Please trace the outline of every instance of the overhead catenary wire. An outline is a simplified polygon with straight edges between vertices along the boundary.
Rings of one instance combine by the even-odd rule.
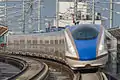
[[[8,19],[7,20],[9,22],[10,20],[12,22],[16,21],[17,18],[19,18],[20,19],[21,18],[21,20],[17,20],[18,22],[20,21],[20,22],[22,21],[23,22],[24,22],[22,18],[22,12],[21,12],[22,11],[22,8],[21,9],[17,9],[17,7],[15,7],[15,4],[14,7],[12,6],[6,9],[9,10],[13,7],[13,9],[17,9],[17,11],[11,12],[9,11],[10,13],[7,13]],[[33,5],[33,4],[30,4],[33,3],[38,0],[37,0],[34,1],[34,0],[30,0],[33,1],[33,2],[30,3],[30,1],[29,2],[25,3],[25,5],[28,5],[27,9],[26,7],[24,8],[26,11],[24,11],[26,15],[29,15],[29,9],[31,9],[31,5]],[[16,18],[16,19],[13,19],[13,17]],[[18,15],[15,17],[15,15]],[[30,3],[29,5],[28,3]],[[20,6],[21,6],[21,3]],[[10,18],[12,18],[10,19]],[[25,1],[26,2],[26,1]],[[23,4],[22,4],[23,5]],[[34,22],[33,23],[34,23]]]
[[[8,18],[10,17],[11,18],[11,21],[14,16],[12,16],[19,13],[19,11],[14,13],[13,14],[11,13],[9,14],[8,12],[7,17]],[[110,9],[102,8],[99,9],[103,10],[101,9],[108,11],[110,11]],[[113,10],[112,12],[117,13],[115,14],[120,14],[120,12]],[[96,3],[100,3],[105,4],[103,3],[108,4],[110,3],[106,2],[102,3],[104,2],[94,2]],[[26,8],[26,10],[28,13],[29,15],[29,10],[28,9],[30,9],[30,5],[28,8]],[[31,5],[33,4],[29,4],[30,2],[30,0],[24,4]],[[119,2],[112,2],[115,4],[119,4]],[[95,8],[98,8],[100,8],[96,6],[98,5],[95,5]],[[37,2],[39,0],[33,0]],[[33,9],[37,10],[36,9],[35,6]],[[21,18],[21,16],[18,16],[18,18]],[[32,2],[30,3],[34,3],[34,4],[36,3]],[[91,6],[91,2],[89,2],[90,4]],[[10,7],[8,10],[11,9]],[[36,10],[34,13],[34,15],[36,11],[37,12]],[[32,18],[34,19],[33,16]],[[110,19],[109,17],[108,20]],[[36,18],[36,20],[35,23],[37,20]],[[15,18],[17,18],[16,16]],[[54,18],[56,18],[55,16]],[[22,4],[21,3],[21,5],[22,5]],[[102,7],[102,6],[101,5],[101,7]],[[20,9],[20,11],[21,11],[21,10]],[[92,15],[92,14],[91,13],[91,15]],[[9,16],[9,15],[10,15],[11,16]],[[29,16],[28,15],[28,17],[29,17]],[[34,22],[33,21],[33,23],[34,23]],[[10,20],[10,19],[9,19],[9,20]]]
[[[102,9],[109,10],[110,13],[109,14],[110,22],[109,20],[110,24],[110,28],[114,27],[113,26],[113,20],[114,22],[113,17],[113,13],[115,13],[120,14],[120,12],[114,11],[114,10],[113,6],[114,8],[113,4],[120,4],[120,2],[114,2],[114,0],[110,0],[109,2],[97,2],[98,3],[104,4],[102,3],[108,4],[109,3],[110,9],[106,8],[104,8]],[[91,4],[91,3],[90,2],[90,4]]]

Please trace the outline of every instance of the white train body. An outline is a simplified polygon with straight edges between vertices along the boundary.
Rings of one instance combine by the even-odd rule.
[[[105,37],[104,28],[102,27],[104,29],[100,29],[100,25],[99,28],[91,28],[91,26],[97,26],[95,25],[86,25],[84,26],[88,26],[89,29],[97,32],[96,35],[90,35],[90,37],[94,37],[93,38],[83,39],[84,36],[82,36],[82,39],[79,39],[75,38],[72,32],[75,30],[71,28],[71,29],[68,28],[62,31],[56,32],[45,33],[35,34],[29,34],[13,35],[9,35],[8,38],[8,49],[12,51],[19,51],[34,52],[36,56],[40,54],[42,52],[44,52],[45,55],[47,55],[47,57],[52,58],[49,56],[53,56],[57,58],[58,59],[62,59],[66,60],[70,67],[73,68],[86,67],[88,65],[93,67],[94,66],[100,66],[106,64],[106,63],[108,59],[108,55]],[[81,27],[81,26],[77,26],[79,31],[79,27]],[[91,34],[91,32],[87,32],[89,33]],[[77,29],[76,27],[75,31]],[[30,55],[32,54],[27,54]],[[84,28],[83,29],[84,31]],[[77,33],[76,34],[77,36]]]

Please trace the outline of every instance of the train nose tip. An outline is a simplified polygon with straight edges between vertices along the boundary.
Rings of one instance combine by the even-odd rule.
[[[90,68],[92,66],[90,64],[86,64],[85,66],[86,68]]]

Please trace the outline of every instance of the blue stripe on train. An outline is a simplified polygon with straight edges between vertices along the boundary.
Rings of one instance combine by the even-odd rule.
[[[93,38],[95,39],[87,40],[74,40],[76,47],[77,50],[80,58],[80,60],[92,60],[96,58],[96,54],[97,42],[97,38]]]

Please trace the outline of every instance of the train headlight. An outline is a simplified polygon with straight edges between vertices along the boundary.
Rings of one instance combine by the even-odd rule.
[[[104,51],[104,45],[100,45],[99,47],[99,51],[102,52]]]
[[[97,52],[97,56],[100,56],[104,54],[104,45],[99,45],[99,48]]]
[[[67,51],[66,52],[66,56],[71,57],[76,57],[76,53],[73,47],[71,46],[69,46]]]
[[[105,48],[105,44],[100,44],[99,47],[97,55],[98,54],[97,56],[99,56],[103,55],[107,53],[107,49]]]
[[[71,46],[70,45],[69,50],[72,55],[76,54],[74,48]]]
[[[67,49],[66,52],[66,56],[77,58],[78,57],[73,44],[72,45],[72,40],[70,36],[68,35],[70,34],[65,31],[66,41],[66,45]]]
[[[103,55],[107,53],[107,50],[105,44],[106,46],[105,39],[105,35],[104,31],[103,31],[100,38],[100,43],[97,44],[99,45],[97,51],[97,56],[99,56]]]

